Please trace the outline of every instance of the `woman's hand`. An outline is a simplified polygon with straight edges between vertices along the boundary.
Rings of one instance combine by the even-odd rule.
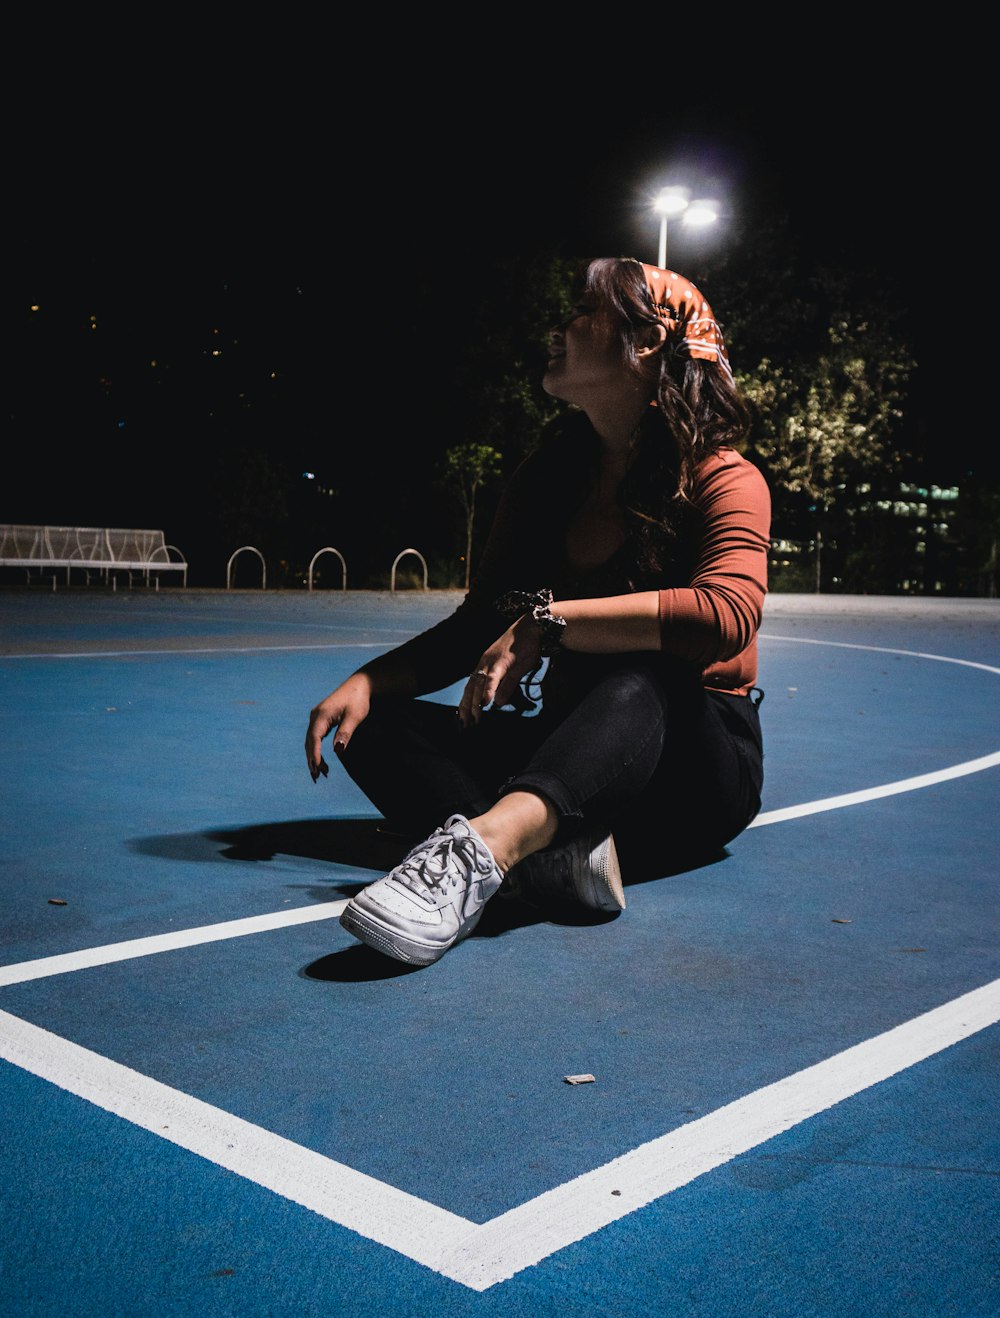
[[[493,702],[498,709],[509,703],[517,690],[522,677],[536,670],[540,663],[540,628],[529,615],[523,615],[491,646],[484,652],[466,686],[458,708],[458,713],[463,727],[478,724],[484,708]]]
[[[313,781],[328,774],[328,766],[322,755],[322,741],[336,726],[337,732],[334,742],[334,751],[340,754],[347,745],[355,729],[367,716],[370,710],[371,684],[369,677],[363,673],[354,673],[312,710],[305,741],[307,764]]]

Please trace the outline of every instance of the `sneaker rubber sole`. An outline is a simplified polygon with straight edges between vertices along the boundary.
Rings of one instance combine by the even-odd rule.
[[[593,909],[608,912],[616,912],[625,909],[626,905],[620,865],[613,835],[607,837],[607,844],[598,860],[589,865],[580,891],[586,890],[587,896],[585,903]]]
[[[340,925],[355,938],[383,954],[410,965],[425,966],[432,964],[442,957],[448,950],[472,932],[481,917],[481,910],[471,919],[456,938],[444,945],[423,942],[392,928],[363,910],[352,900],[340,916]]]

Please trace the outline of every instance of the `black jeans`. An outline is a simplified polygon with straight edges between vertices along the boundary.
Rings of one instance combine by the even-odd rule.
[[[529,790],[549,799],[561,820],[555,846],[582,829],[612,829],[626,875],[666,872],[715,854],[750,823],[759,810],[764,758],[756,699],[708,691],[681,669],[674,675],[641,656],[599,665],[596,681],[577,697],[529,718],[505,711],[486,711],[478,726],[463,729],[453,707],[422,700],[386,699],[374,703],[369,717],[357,728],[341,758],[348,773],[389,822],[418,842],[456,812],[472,817],[486,812],[506,791]]]

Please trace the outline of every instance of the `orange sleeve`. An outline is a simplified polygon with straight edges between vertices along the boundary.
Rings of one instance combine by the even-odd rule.
[[[701,542],[688,586],[659,591],[659,614],[663,652],[701,665],[705,685],[728,690],[748,689],[756,678],[756,635],[760,625],[767,586],[767,559],[770,542],[770,495],[764,478],[756,467],[733,450],[725,450],[705,460],[696,474],[694,501],[702,516]]]

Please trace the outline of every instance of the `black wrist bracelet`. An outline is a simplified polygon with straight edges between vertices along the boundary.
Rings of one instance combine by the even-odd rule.
[[[540,642],[540,655],[549,657],[562,647],[566,622],[565,618],[551,613],[549,604],[538,604],[531,611],[534,621],[538,624],[541,633]]]
[[[566,619],[551,613],[551,605],[554,599],[551,589],[545,588],[534,592],[512,591],[495,600],[495,607],[506,617],[514,620],[529,612],[540,630],[540,652],[542,656],[550,656],[561,648]]]

